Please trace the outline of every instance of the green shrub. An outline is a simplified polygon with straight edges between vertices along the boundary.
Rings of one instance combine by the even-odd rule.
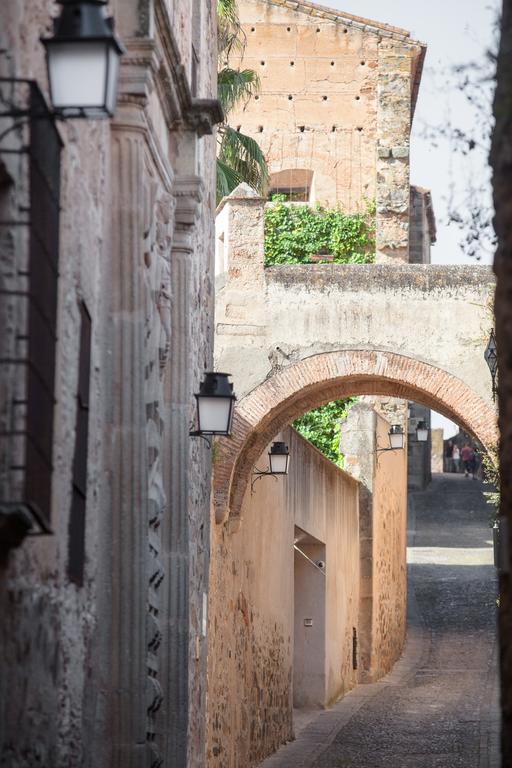
[[[329,459],[339,466],[343,467],[343,457],[339,451],[339,422],[346,417],[351,406],[356,402],[358,398],[350,398],[343,400],[338,400],[330,402],[306,413],[293,422],[293,426],[304,438],[308,440]]]
[[[267,207],[265,214],[265,265],[309,263],[314,254],[332,254],[334,263],[372,263],[375,258],[375,211],[374,206],[368,206],[364,214],[346,214],[340,208],[328,209],[320,206],[312,207],[306,205],[284,204],[284,196],[276,195],[273,198],[274,205]]]

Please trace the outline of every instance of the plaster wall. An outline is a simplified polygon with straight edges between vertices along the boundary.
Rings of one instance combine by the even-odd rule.
[[[151,2],[112,2],[118,30],[128,50],[122,62],[117,113],[114,121],[72,121],[58,125],[63,139],[56,398],[51,536],[26,539],[0,574],[0,647],[4,666],[0,680],[0,765],[12,768],[31,766],[149,766],[166,762],[175,766],[203,766],[206,656],[204,596],[208,580],[210,455],[187,435],[200,371],[211,366],[213,325],[213,215],[215,200],[215,143],[211,134],[215,104],[192,103],[191,49],[197,17],[186,0]],[[78,372],[79,300],[85,300],[93,321],[84,583],[80,588],[70,582],[67,569]],[[8,1],[1,6],[1,75],[36,78],[46,93],[44,55],[38,38],[51,30],[49,3]],[[196,68],[197,96],[215,96],[216,62],[215,2],[206,0],[195,4],[200,13],[200,55]],[[10,168],[14,194],[25,184],[18,168]],[[3,400],[2,418],[11,419],[10,404]],[[0,339],[1,346],[18,330],[13,326]],[[1,271],[2,285],[14,276]]]
[[[360,682],[373,682],[389,671],[401,653],[405,637],[406,607],[406,537],[407,497],[407,445],[404,450],[376,452],[380,449],[389,447],[389,422],[376,412],[370,402],[363,398],[349,412],[348,417],[341,425],[341,444],[347,469],[360,483],[359,519],[360,535],[359,673]]]
[[[212,525],[209,615],[208,712],[208,765],[229,768],[255,765],[292,736],[294,624],[294,557],[294,540],[298,528],[307,537],[313,537],[325,551],[326,577],[306,563],[311,574],[303,573],[305,579],[325,579],[324,624],[321,609],[311,630],[325,636],[324,659],[318,672],[315,705],[322,706],[336,699],[356,683],[356,674],[352,668],[352,627],[357,626],[359,553],[357,483],[325,458],[290,428],[281,435],[290,447],[290,474],[276,482],[267,477],[257,481],[252,496],[250,488],[245,496],[243,522],[239,527],[227,525]],[[266,468],[266,456],[264,452],[256,466]]]
[[[405,639],[406,625],[406,603],[407,581],[406,556],[407,484],[407,446],[403,450],[377,454],[376,459],[373,484],[373,653],[370,679],[378,679],[389,671],[400,656]],[[389,423],[377,415],[376,447],[389,447]]]
[[[294,578],[294,643],[293,666],[293,705],[297,708],[323,706],[325,699],[325,681],[326,603],[325,599],[326,579],[324,573],[314,568],[312,562],[325,561],[325,546],[320,543],[311,543],[313,539],[300,537],[297,545],[301,551],[295,549]],[[297,537],[298,528],[295,532]]]

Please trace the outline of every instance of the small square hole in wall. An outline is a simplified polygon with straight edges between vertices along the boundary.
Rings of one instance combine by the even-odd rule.
[[[293,97],[290,93],[288,96],[288,100],[292,100],[293,98]]]
[[[260,125],[259,127],[258,125],[258,129],[257,129],[259,133],[262,133],[264,128],[262,128],[264,127]]]
[[[287,26],[289,27],[286,28],[288,33],[289,32],[291,31],[291,27]]]
[[[305,126],[303,125],[299,125],[298,128],[299,132],[303,133],[305,130]]]

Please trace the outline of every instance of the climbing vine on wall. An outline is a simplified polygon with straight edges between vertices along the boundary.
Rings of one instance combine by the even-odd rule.
[[[375,258],[375,207],[370,203],[363,214],[348,214],[337,208],[311,207],[307,205],[285,204],[283,195],[275,195],[272,200],[274,204],[265,209],[265,266],[282,264],[307,263],[320,260],[331,260],[337,263],[372,263]],[[332,259],[320,258],[332,254]]]
[[[358,398],[348,398],[330,402],[306,413],[293,422],[293,426],[304,438],[308,440],[329,459],[339,466],[343,466],[343,457],[340,453],[339,441],[340,437],[339,428],[339,422],[346,417],[351,406],[356,402]]]

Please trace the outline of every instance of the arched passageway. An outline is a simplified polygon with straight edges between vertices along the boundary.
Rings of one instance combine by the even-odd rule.
[[[483,399],[464,382],[452,374],[420,360],[383,350],[351,349],[311,356],[291,365],[269,377],[241,400],[236,408],[232,440],[220,441],[216,457],[214,476],[214,501],[217,522],[239,517],[243,499],[254,464],[266,445],[279,430],[301,414],[329,401],[353,395],[370,395],[396,397],[415,401],[432,408],[456,422],[465,430],[477,438],[485,448],[493,446],[498,438],[495,412]]]

